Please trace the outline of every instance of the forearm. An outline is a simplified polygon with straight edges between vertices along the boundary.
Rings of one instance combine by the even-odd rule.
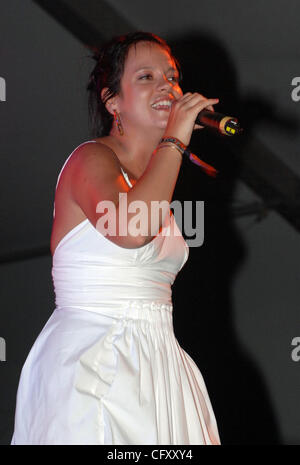
[[[157,152],[154,152],[145,171],[133,187],[127,194],[127,216],[126,220],[118,218],[121,206],[117,205],[117,230],[120,231],[119,227],[127,227],[128,237],[132,235],[129,226],[133,218],[137,215],[136,211],[130,211],[130,205],[134,207],[133,202],[138,201],[142,201],[142,208],[140,216],[141,222],[139,229],[141,233],[138,237],[133,237],[133,241],[137,240],[139,247],[151,241],[153,237],[157,234],[162,226],[165,216],[169,209],[164,209],[164,215],[161,213],[157,216],[157,204],[164,201],[170,203],[172,198],[182,161],[182,154],[172,147],[169,146],[160,148]]]

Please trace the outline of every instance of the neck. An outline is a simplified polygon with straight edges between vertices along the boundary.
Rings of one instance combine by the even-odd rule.
[[[164,133],[164,129],[149,133],[139,131],[138,133],[135,131],[131,134],[127,127],[126,133],[121,136],[116,128],[113,127],[108,138],[112,141],[115,146],[116,152],[122,166],[128,169],[137,180],[144,172],[149,162],[152,155]]]

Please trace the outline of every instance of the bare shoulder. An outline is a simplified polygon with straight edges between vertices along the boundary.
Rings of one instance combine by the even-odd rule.
[[[51,239],[51,251],[53,253],[61,238],[86,218],[88,218],[94,226],[98,218],[95,215],[97,202],[103,198],[110,198],[115,200],[117,188],[116,184],[119,174],[119,162],[115,153],[111,148],[104,144],[97,142],[95,143],[83,143],[75,149],[62,172],[55,194],[55,219],[52,230]]]
[[[94,143],[85,144],[78,148],[74,156],[70,170],[70,196],[71,200],[75,206],[79,207],[84,214],[91,222],[95,226],[98,217],[97,212],[97,206],[100,201],[105,200],[113,201],[117,206],[119,193],[122,188],[120,177],[120,163],[118,158],[113,149],[106,145],[98,141]]]
[[[77,198],[76,193],[85,189],[89,190],[94,186],[103,187],[106,185],[110,184],[119,176],[120,170],[120,165],[119,160],[112,148],[100,142],[83,144],[75,152],[70,165],[70,185],[72,198],[77,202]]]
[[[113,150],[107,145],[99,141],[92,143],[87,143],[82,145],[77,148],[72,158],[71,163],[71,169],[77,170],[92,171],[96,168],[116,169],[119,170],[119,162],[118,158]]]

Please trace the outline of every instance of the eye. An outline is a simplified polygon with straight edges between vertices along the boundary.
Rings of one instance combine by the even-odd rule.
[[[173,76],[167,79],[172,80],[174,81],[172,82],[178,83],[179,82],[179,78],[177,76]]]
[[[150,74],[146,74],[148,75],[144,75],[139,78],[140,79],[146,79],[144,78],[148,79],[146,78],[151,77],[153,76]]]

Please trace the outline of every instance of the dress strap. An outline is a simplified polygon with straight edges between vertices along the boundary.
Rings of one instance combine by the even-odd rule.
[[[84,142],[74,149],[72,152],[65,161],[60,171],[58,176],[56,185],[55,189],[55,191],[57,187],[62,173],[64,168],[71,157],[77,148],[86,143],[95,142],[96,142],[95,140],[92,140]],[[120,165],[121,171],[125,180],[129,186],[130,187],[132,188],[133,187],[126,172],[125,172],[121,166]],[[54,200],[53,217],[55,217],[55,202]]]
[[[82,143],[74,149],[71,153],[67,158],[64,163],[59,173],[56,184],[55,191],[56,191],[61,175],[68,161],[76,150],[82,145],[86,143],[95,142],[97,142],[94,140],[90,140]],[[55,217],[55,202],[54,200],[53,217]]]
[[[122,173],[125,179],[125,180],[129,186],[129,187],[133,187],[126,172],[125,172],[121,166],[120,166]]]

